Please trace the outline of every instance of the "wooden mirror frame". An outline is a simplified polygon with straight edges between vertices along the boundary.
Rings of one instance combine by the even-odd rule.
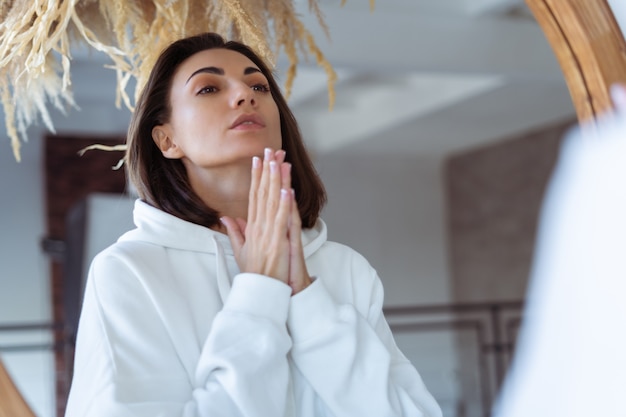
[[[609,92],[611,85],[617,82],[626,83],[626,42],[607,0],[525,0],[555,53],[564,75],[579,121],[587,121],[595,118],[601,113],[610,109],[612,104]]]

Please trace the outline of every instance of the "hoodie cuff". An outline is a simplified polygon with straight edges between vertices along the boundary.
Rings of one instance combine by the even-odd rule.
[[[335,322],[339,314],[339,307],[324,285],[321,279],[317,278],[304,290],[291,297],[289,315],[287,320],[288,328],[294,343],[301,342],[327,331],[330,325]]]
[[[279,280],[258,274],[250,273],[241,273],[235,276],[229,295],[224,305],[224,311],[236,312],[241,313],[264,317],[281,324],[286,322],[292,290],[289,286]]]

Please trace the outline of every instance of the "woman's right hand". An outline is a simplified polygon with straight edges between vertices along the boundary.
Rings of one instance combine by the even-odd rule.
[[[247,220],[225,216],[221,219],[225,226],[233,248],[236,260],[241,271],[261,274],[278,279],[288,284],[289,280],[290,244],[288,237],[289,219],[292,209],[290,164],[284,162],[285,152],[281,150],[275,152],[270,149],[265,149],[263,162],[258,157],[253,158]]]

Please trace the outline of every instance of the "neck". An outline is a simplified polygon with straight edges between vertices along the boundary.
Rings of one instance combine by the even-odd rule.
[[[195,193],[210,207],[216,210],[220,216],[227,216],[247,220],[250,181],[251,177],[249,164],[243,164],[239,165],[230,165],[222,167],[203,170],[188,170],[188,173],[191,186]]]

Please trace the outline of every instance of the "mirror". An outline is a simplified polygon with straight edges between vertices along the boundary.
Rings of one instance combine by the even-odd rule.
[[[305,63],[299,71],[290,101],[329,193],[329,204],[323,216],[329,225],[329,239],[346,243],[364,254],[379,272],[385,286],[388,318],[404,351],[412,359],[447,416],[485,416],[509,362],[532,256],[535,223],[544,188],[563,133],[577,117],[561,69],[540,27],[523,1],[405,0],[378,2],[372,14],[363,2],[349,0],[344,7],[324,5],[333,40],[327,43],[313,20],[307,22],[338,74],[336,107],[329,113],[324,72]],[[0,293],[0,319],[6,324],[54,323],[60,307],[54,305],[49,277],[52,260],[41,250],[40,243],[48,234],[45,211],[48,198],[42,164],[47,154],[43,127],[30,128],[31,141],[22,148],[23,161],[16,165],[8,148],[0,154],[0,183],[5,194],[2,204],[0,255],[4,273]],[[54,115],[57,132],[68,136],[88,133],[95,139],[123,135],[128,124],[128,112],[114,108],[115,74],[103,68],[104,60],[96,53],[79,50],[74,54],[73,87],[81,111],[71,111],[68,116]],[[66,390],[70,380],[54,376],[54,339],[51,327],[24,332],[0,331],[0,351],[38,416],[52,416],[64,407],[54,394]],[[278,60],[279,78],[285,62]],[[17,354],[15,346],[27,347]]]

